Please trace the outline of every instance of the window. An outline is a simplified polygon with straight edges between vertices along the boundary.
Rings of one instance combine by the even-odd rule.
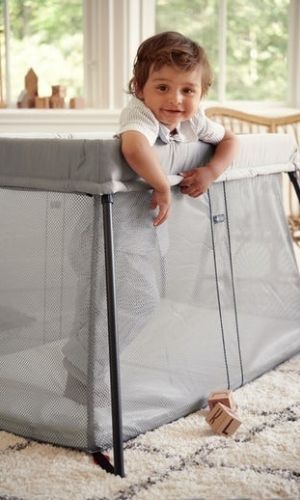
[[[124,105],[128,97],[126,93],[127,84],[131,76],[132,66],[136,51],[141,41],[156,32],[167,30],[178,30],[199,41],[207,50],[215,75],[215,83],[208,96],[209,100],[228,101],[268,101],[279,102],[300,107],[300,0],[254,0],[247,2],[240,0],[30,0],[0,0],[0,20],[7,20],[0,25],[0,44],[2,85],[3,95],[13,108],[24,86],[24,76],[32,66],[38,77],[39,96],[50,95],[52,85],[64,85],[67,90],[67,98],[83,95],[89,108],[107,111],[112,115]],[[9,36],[4,37],[4,25]]]
[[[198,41],[206,49],[215,74],[215,81],[209,95],[209,99],[228,100],[280,101],[287,102],[288,98],[288,56],[289,0],[253,0],[249,3],[242,0],[179,0],[156,0],[156,31],[173,30],[180,31]]]
[[[6,42],[6,46],[9,51],[9,72],[4,79],[3,85],[8,87],[6,94],[13,105],[17,102],[18,97],[24,88],[24,77],[31,67],[38,76],[38,88],[39,96],[51,96],[51,85],[61,85],[66,87],[67,97],[81,96],[83,92],[83,25],[82,0],[10,0],[5,2],[2,0],[0,5],[2,21],[5,17],[9,23],[9,32]],[[2,63],[2,72],[5,77],[5,69]],[[2,46],[6,40],[2,37]]]

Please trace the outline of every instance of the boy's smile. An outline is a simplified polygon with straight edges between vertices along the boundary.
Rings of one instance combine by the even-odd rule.
[[[188,120],[194,116],[198,109],[202,93],[201,80],[201,68],[197,67],[196,69],[189,71],[183,71],[175,67],[164,65],[158,70],[150,69],[149,77],[144,87],[137,95],[153,113],[159,122],[163,124],[172,131],[183,121]]]

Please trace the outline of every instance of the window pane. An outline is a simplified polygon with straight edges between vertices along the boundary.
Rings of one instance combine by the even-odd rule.
[[[249,3],[242,0],[232,0],[227,2],[227,80],[226,99],[231,100],[258,100],[287,101],[287,55],[288,33],[288,8],[289,0],[253,0]]]
[[[214,86],[209,90],[208,99],[217,99],[216,87],[217,89],[218,71],[217,72],[218,59],[218,0],[156,0],[156,32],[169,31],[178,31],[196,41],[203,46],[207,53],[211,65],[214,72]]]
[[[9,5],[10,27],[11,32],[10,39],[10,65],[11,99],[15,104],[20,93],[24,88],[24,76],[31,67],[38,76],[38,90],[39,96],[51,96],[51,85],[62,85],[66,87],[67,98],[82,95],[83,91],[83,51],[82,0],[10,0]]]

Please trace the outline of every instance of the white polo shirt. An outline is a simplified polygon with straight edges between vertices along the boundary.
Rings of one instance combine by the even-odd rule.
[[[166,144],[172,141],[187,142],[193,142],[199,140],[216,145],[224,138],[225,130],[222,125],[215,122],[206,117],[203,110],[199,107],[199,109],[195,116],[190,119],[180,123],[175,134],[171,133],[169,129],[158,121],[150,109],[138,98],[132,97],[128,105],[122,111],[120,117],[120,126],[116,135],[118,136],[126,131],[137,131],[143,134],[148,140],[151,146],[155,144],[158,137]]]

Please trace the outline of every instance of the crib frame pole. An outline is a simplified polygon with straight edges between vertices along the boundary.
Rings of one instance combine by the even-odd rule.
[[[300,204],[300,185],[298,180],[297,173],[296,171],[291,171],[293,172],[288,172],[289,177],[291,182],[292,183],[296,194],[299,202]]]
[[[103,217],[104,242],[105,260],[106,285],[107,303],[108,329],[110,372],[111,402],[112,412],[113,454],[114,452],[114,474],[123,477],[125,476],[124,467],[123,448],[122,417],[121,400],[119,358],[117,320],[116,289],[115,276],[114,242],[113,237],[112,205],[114,200],[113,194],[102,195]]]

